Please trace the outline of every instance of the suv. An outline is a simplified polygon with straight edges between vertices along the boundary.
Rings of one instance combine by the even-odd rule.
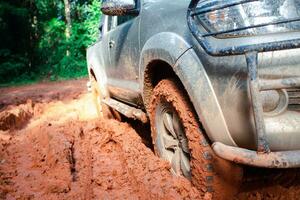
[[[241,180],[243,165],[267,168],[300,168],[300,0],[230,0],[226,1],[216,0],[184,0],[178,1],[154,0],[103,0],[101,9],[104,17],[100,40],[87,50],[88,69],[91,83],[100,116],[112,116],[117,117],[121,114],[145,122],[150,121],[154,148],[157,155],[170,162],[171,172],[175,175],[187,177],[204,195],[211,195],[215,198],[229,198],[228,190],[232,194]]]

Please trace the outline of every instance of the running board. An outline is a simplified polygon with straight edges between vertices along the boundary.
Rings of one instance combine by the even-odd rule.
[[[148,121],[148,119],[147,114],[140,109],[135,108],[126,104],[125,104],[113,99],[103,99],[102,102],[112,108],[129,118],[131,118],[142,121],[143,123],[147,123]]]

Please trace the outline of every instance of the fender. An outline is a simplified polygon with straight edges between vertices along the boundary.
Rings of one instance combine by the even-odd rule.
[[[213,88],[210,80],[199,58],[192,47],[182,55],[177,61],[173,68],[175,72],[181,81],[185,88],[191,100],[208,137],[209,137],[212,142],[218,141],[231,146],[237,146],[230,133],[227,125],[221,108],[216,95]]]
[[[174,33],[168,32],[163,32],[153,36],[149,39],[147,41],[143,47],[140,55],[139,70],[139,83],[142,94],[143,100],[146,106],[149,99],[149,95],[145,93],[145,71],[150,63],[154,60],[160,60],[165,62],[172,66],[176,64],[177,59],[186,51],[192,46],[184,40],[185,39]]]

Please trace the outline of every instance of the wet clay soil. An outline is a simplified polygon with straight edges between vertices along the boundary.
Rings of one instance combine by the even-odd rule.
[[[130,120],[126,122],[120,122],[113,120],[99,120],[90,94],[86,92],[85,86],[86,80],[80,80],[57,83],[46,83],[29,86],[0,89],[0,199],[149,199],[201,199],[200,194],[191,183],[183,178],[172,176],[169,171],[171,165],[155,156],[149,144],[149,132]],[[255,175],[249,175],[251,181],[245,182],[240,193],[234,198],[239,199],[300,199],[299,173],[295,169],[288,178],[277,177],[282,175],[278,173],[272,174],[267,178],[284,180],[279,183],[272,181],[262,181],[252,177],[258,177],[265,176],[266,172],[261,174],[251,169]]]

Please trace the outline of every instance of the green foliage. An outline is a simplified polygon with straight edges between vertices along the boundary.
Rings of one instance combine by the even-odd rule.
[[[72,27],[70,37],[66,33],[67,26],[66,26],[64,5],[63,1],[59,0],[50,1],[46,0],[35,0],[17,1],[13,3],[0,3],[0,35],[7,41],[4,46],[2,45],[0,51],[0,84],[7,83],[25,82],[42,79],[54,80],[61,79],[67,79],[85,76],[87,75],[86,62],[85,58],[86,48],[97,40],[99,36],[99,23],[101,16],[99,0],[70,0],[71,6]],[[20,28],[10,28],[15,26],[16,22]],[[23,33],[23,35],[15,34],[15,32]],[[10,19],[13,14],[15,20]]]
[[[3,77],[1,82],[3,82],[7,80],[9,80],[7,75],[12,74],[14,74],[18,76],[22,74],[21,72],[26,68],[28,61],[29,60],[25,57],[21,55],[13,54],[7,49],[1,49],[0,52],[0,57],[3,58],[0,67],[0,76]]]
[[[23,39],[18,41],[18,44],[15,43],[15,38],[19,38],[22,35],[27,37],[29,32],[29,26],[27,23],[28,15],[29,17],[28,10],[25,8],[21,7],[21,5],[16,5],[5,2],[0,2],[0,64],[0,83],[13,81],[14,77],[18,77],[23,74],[26,70],[26,69],[29,64],[28,51],[23,47],[27,45],[27,41]]]
[[[99,1],[97,0],[93,0],[91,5],[84,5],[82,9],[85,16],[85,20],[83,22],[84,29],[86,30],[85,36],[85,40],[87,43],[87,45],[89,45],[94,42],[99,38],[99,23],[101,19],[101,14],[99,11],[99,9],[101,5]]]

